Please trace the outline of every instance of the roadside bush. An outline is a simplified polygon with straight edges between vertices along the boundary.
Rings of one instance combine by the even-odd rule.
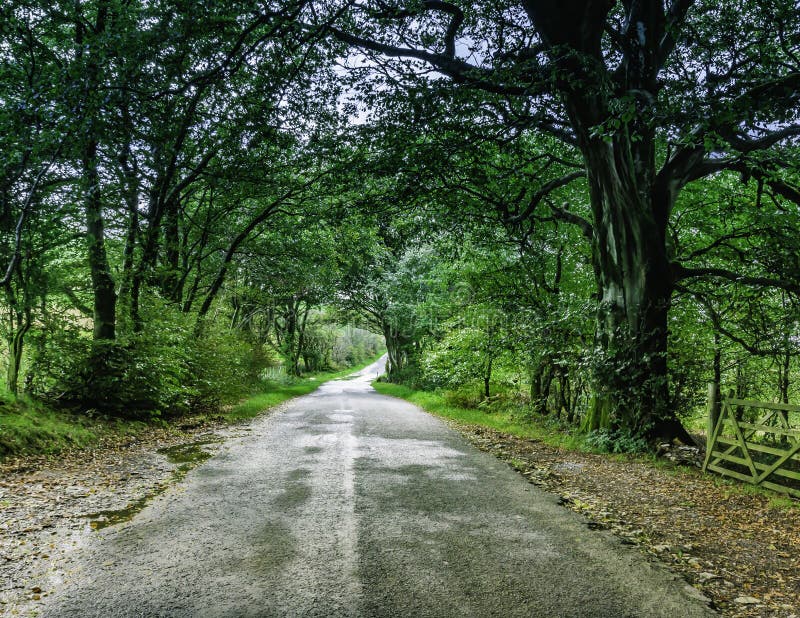
[[[31,357],[25,380],[25,391],[36,398],[57,402],[62,401],[67,394],[68,386],[86,363],[91,350],[91,336],[86,327],[69,316],[59,315],[49,315],[44,318],[42,327],[33,329],[28,336]]]
[[[89,353],[82,367],[74,374],[68,376],[64,384],[65,400],[80,406],[92,408],[109,415],[133,418],[155,417],[165,412],[184,412],[188,410],[194,393],[188,382],[189,377],[186,351],[183,346],[165,344],[143,336],[112,342],[92,342]]]
[[[36,349],[30,373],[36,378],[30,389],[34,395],[56,404],[118,417],[141,419],[186,413],[190,410],[210,409],[241,396],[257,383],[265,368],[276,361],[262,346],[247,343],[238,332],[212,325],[205,328],[200,338],[195,331],[194,316],[182,314],[154,302],[143,309],[144,322],[148,326],[143,332],[126,334],[113,341],[93,342],[88,333],[77,325],[61,324],[52,330]]]
[[[448,404],[464,408],[477,408],[480,403],[483,399],[483,385],[474,381],[443,392],[443,397]]]
[[[186,327],[165,314],[151,317],[155,322],[144,332],[122,336],[114,341],[92,341],[90,335],[80,328],[57,328],[37,351],[32,364],[31,373],[37,379],[32,389],[34,395],[59,405],[76,408],[91,409],[103,414],[131,418],[149,418],[167,412],[182,412],[188,410],[196,394],[192,378]]]
[[[407,360],[407,364],[399,370],[395,371],[391,377],[387,376],[387,381],[393,382],[398,384],[402,384],[416,390],[433,390],[436,386],[426,379],[425,375],[421,371],[414,358]]]
[[[600,429],[589,432],[586,436],[585,441],[587,445],[602,452],[617,453],[638,453],[648,451],[650,447],[647,441],[643,438],[626,431]]]
[[[189,372],[186,384],[191,392],[189,406],[195,409],[208,409],[216,407],[222,402],[231,401],[243,395],[263,381],[266,369],[278,365],[279,361],[274,352],[267,349],[262,345],[246,341],[230,330],[217,326],[209,326],[204,331],[202,338],[196,338],[190,333],[186,340],[188,355],[187,363]]]
[[[441,395],[448,404],[463,408],[482,410],[487,413],[504,412],[520,414],[528,409],[528,397],[515,386],[497,385],[493,384],[493,394],[487,399],[484,394],[484,385],[476,380],[452,389],[444,390]]]

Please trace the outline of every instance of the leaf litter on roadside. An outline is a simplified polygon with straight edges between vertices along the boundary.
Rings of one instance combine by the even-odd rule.
[[[70,553],[88,535],[107,526],[126,521],[172,483],[182,478],[193,464],[201,462],[206,456],[195,453],[192,461],[179,461],[169,455],[176,451],[187,453],[202,448],[204,453],[213,451],[218,444],[221,425],[199,423],[183,431],[162,427],[148,427],[134,436],[109,437],[93,449],[67,451],[58,456],[20,457],[0,463],[0,583],[0,615],[32,615],[37,603],[49,595],[52,587],[48,582],[64,578],[64,565]]]
[[[765,493],[743,491],[713,476],[705,476],[694,467],[679,466],[669,463],[658,466],[643,458],[619,459],[602,455],[561,450],[543,443],[506,434],[489,428],[447,421],[476,446],[507,462],[530,482],[559,496],[561,505],[587,516],[589,528],[610,530],[624,542],[635,546],[682,575],[725,616],[797,618],[800,614],[800,507],[783,498],[772,498]]]

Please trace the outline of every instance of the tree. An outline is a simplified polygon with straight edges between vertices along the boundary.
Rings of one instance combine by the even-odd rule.
[[[348,270],[343,277],[339,304],[345,309],[356,313],[368,329],[383,335],[387,353],[387,375],[390,380],[397,381],[416,372],[415,366],[422,339],[440,319],[436,302],[427,302],[435,296],[433,288],[440,285],[435,270],[438,261],[434,249],[426,244],[415,248],[413,238],[382,239],[379,232],[372,239],[375,244],[365,244],[361,254],[350,261]]]
[[[37,395],[58,395],[61,402],[110,405],[109,411],[125,410],[125,402],[111,402],[115,394],[136,397],[148,368],[163,358],[165,382],[146,385],[148,402],[159,401],[158,389],[171,390],[166,400],[186,405],[192,385],[179,386],[190,364],[209,369],[204,350],[220,343],[219,322],[228,320],[226,305],[187,345],[185,325],[208,313],[231,271],[237,274],[245,243],[263,233],[271,216],[312,207],[323,178],[345,162],[323,152],[335,142],[326,136],[339,120],[333,102],[340,87],[329,76],[335,46],[320,42],[320,35],[297,28],[296,19],[311,10],[308,1],[255,3],[249,0],[186,7],[182,4],[88,0],[77,2],[12,0],[2,6],[3,45],[0,49],[0,239],[3,333],[9,343],[8,387],[15,392],[23,362],[25,336],[32,334],[37,345],[32,363],[47,376],[35,380]],[[76,237],[83,242],[82,260],[75,252]],[[168,342],[182,341],[180,355]],[[91,338],[83,331],[91,322]]]
[[[0,219],[2,268],[0,282],[3,293],[3,330],[8,346],[8,363],[6,373],[6,387],[16,395],[26,337],[33,325],[37,306],[48,294],[46,264],[53,257],[53,248],[69,242],[71,235],[58,225],[67,215],[59,189],[65,183],[64,174],[57,166],[72,136],[62,131],[64,109],[56,93],[63,74],[58,60],[40,51],[34,25],[26,18],[32,15],[14,4],[3,9],[4,29],[4,45],[0,54],[0,202]]]
[[[592,257],[598,291],[595,338],[603,358],[595,384],[593,416],[630,432],[663,437],[686,436],[671,407],[668,386],[668,315],[676,283],[696,277],[738,280],[736,271],[685,268],[675,259],[668,230],[680,192],[689,184],[730,169],[758,182],[759,190],[777,201],[800,203],[800,195],[793,176],[793,139],[799,134],[798,105],[800,78],[797,34],[800,30],[799,13],[787,2],[725,2],[707,6],[690,0],[627,2],[544,1],[462,4],[427,1],[405,5],[376,1],[355,5],[331,31],[338,39],[373,55],[381,68],[387,64],[378,58],[397,58],[391,78],[397,85],[428,73],[427,64],[462,88],[483,91],[487,105],[501,109],[508,123],[553,136],[581,155],[588,184]],[[776,287],[797,288],[795,277],[763,281]],[[440,79],[423,77],[429,85],[440,86]],[[529,208],[509,214],[524,218]]]

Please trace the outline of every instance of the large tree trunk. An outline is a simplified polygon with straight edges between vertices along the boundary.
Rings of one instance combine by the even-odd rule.
[[[596,342],[604,354],[597,364],[595,394],[590,426],[607,426],[625,429],[634,433],[652,433],[669,415],[669,404],[666,357],[667,347],[667,318],[671,293],[669,267],[666,257],[662,232],[658,229],[649,204],[644,203],[636,186],[620,167],[614,145],[601,142],[587,149],[590,190],[595,226],[593,256],[600,296],[596,316]]]
[[[689,439],[670,406],[667,366],[668,318],[673,282],[664,239],[672,197],[655,190],[655,139],[653,113],[658,97],[658,74],[663,60],[661,47],[667,25],[662,3],[647,1],[626,5],[625,25],[618,40],[622,53],[619,66],[610,71],[601,52],[605,21],[616,3],[602,0],[556,2],[525,2],[525,7],[546,44],[552,47],[552,56],[559,69],[558,86],[586,166],[593,217],[593,259],[599,294],[596,318],[596,344],[603,354],[596,364],[594,402],[585,420],[588,429],[607,427],[650,437]]]
[[[596,317],[596,344],[603,353],[596,365],[594,398],[587,420],[588,430],[603,427],[622,430],[649,437],[690,439],[670,406],[667,358],[668,336],[668,313],[671,305],[672,277],[665,242],[666,221],[657,216],[647,176],[626,163],[626,153],[621,152],[628,144],[609,144],[597,140],[586,150],[594,224],[593,260],[598,284],[599,300]]]
[[[668,29],[672,27],[662,2],[651,1],[619,4],[608,0],[566,0],[523,3],[558,68],[557,84],[587,169],[593,225],[593,262],[597,283],[596,346],[602,353],[596,365],[593,403],[585,420],[588,430],[603,427],[651,437],[690,439],[671,408],[667,367],[668,319],[673,281],[665,237],[670,210],[677,194],[665,180],[656,183],[655,138],[659,85],[658,75],[670,50]],[[624,8],[625,18],[616,43],[620,52],[619,62],[609,67],[602,51],[607,19],[614,8]],[[684,10],[675,2],[673,17]]]

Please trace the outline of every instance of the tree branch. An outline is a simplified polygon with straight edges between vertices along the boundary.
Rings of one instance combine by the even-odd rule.
[[[576,180],[586,176],[585,170],[581,170],[550,181],[546,183],[537,191],[532,196],[527,207],[522,212],[510,217],[507,223],[514,225],[522,222],[532,215],[536,208],[543,199],[553,191],[567,185]]]
[[[788,138],[800,135],[800,125],[792,125],[768,134],[760,138],[755,139],[745,137],[740,134],[732,132],[719,132],[736,150],[746,153],[767,149]]]
[[[19,262],[21,255],[22,234],[24,225],[32,204],[33,199],[44,176],[50,169],[56,160],[66,139],[66,135],[59,144],[50,161],[45,164],[34,179],[24,203],[22,207],[15,227],[14,238],[14,249],[5,273],[2,279],[0,279],[0,286],[7,287],[11,285],[11,280]]]
[[[657,66],[661,69],[669,56],[673,51],[677,42],[677,36],[689,10],[696,0],[673,0],[670,4],[666,15],[666,19],[663,37],[659,43],[659,47],[657,59]]]
[[[594,233],[592,224],[586,219],[568,210],[568,204],[564,203],[561,207],[558,207],[553,204],[549,204],[555,218],[562,221],[576,225],[581,229],[583,235],[590,241],[593,239]]]
[[[701,304],[706,308],[714,328],[718,332],[740,346],[751,355],[764,357],[773,356],[777,353],[785,353],[785,349],[781,344],[772,349],[767,349],[759,347],[755,344],[751,344],[725,327],[722,323],[721,317],[712,304],[703,294],[680,285],[676,285],[676,290],[692,296]]]
[[[541,91],[530,86],[526,87],[516,85],[499,83],[493,79],[495,75],[495,71],[478,67],[446,54],[439,54],[413,48],[394,46],[351,34],[330,25],[328,29],[335,38],[349,45],[363,49],[376,52],[389,57],[417,59],[427,63],[457,82],[467,84],[478,89],[497,94],[518,95],[527,96]]]
[[[800,286],[797,282],[763,277],[746,276],[726,269],[713,267],[687,268],[676,262],[672,262],[672,268],[675,281],[680,281],[692,278],[711,277],[725,280],[740,284],[761,286],[781,289],[798,294],[800,294]]]
[[[726,170],[739,172],[746,178],[754,178],[765,184],[770,188],[774,195],[778,195],[800,206],[800,188],[790,184],[783,180],[770,177],[769,170],[754,164],[750,164],[745,160],[738,158],[736,159],[721,159],[717,160],[705,159],[697,163],[691,171],[688,180],[696,180],[718,172]]]
[[[728,241],[738,239],[747,238],[754,235],[754,231],[750,230],[748,231],[740,231],[727,234],[721,236],[708,245],[693,251],[687,256],[681,259],[685,261],[689,261],[706,254],[723,245]]]
[[[89,307],[81,301],[72,289],[68,286],[64,285],[61,289],[65,295],[72,303],[74,307],[84,315],[89,317],[93,317],[93,309]]]

